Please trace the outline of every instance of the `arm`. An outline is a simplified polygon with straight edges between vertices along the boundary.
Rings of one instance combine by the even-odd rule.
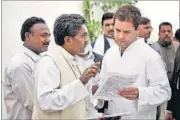
[[[73,82],[61,88],[59,88],[60,82],[60,72],[56,65],[50,57],[46,56],[44,58],[40,59],[40,60],[37,64],[37,68],[35,72],[35,79],[37,83],[37,99],[39,103],[42,110],[49,112],[57,111],[62,110],[72,105],[85,98],[88,94],[88,92],[85,87],[80,80],[76,80]]]
[[[20,101],[22,102],[23,106],[28,108],[28,109],[32,110],[33,102],[32,97],[33,99],[33,91],[32,93],[33,85],[33,76],[31,72],[27,66],[23,65],[18,67],[12,72],[12,89],[15,93]]]
[[[165,69],[163,62],[160,56],[158,56],[157,59],[149,60],[146,65],[146,81],[147,79],[149,84],[148,87],[138,87],[139,93],[139,95],[138,104],[143,106],[144,105],[151,107],[149,106],[157,106],[163,103],[164,102],[168,101],[171,97],[171,91],[169,83]]]

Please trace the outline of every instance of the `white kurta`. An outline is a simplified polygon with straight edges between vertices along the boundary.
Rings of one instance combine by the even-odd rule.
[[[95,42],[95,44],[93,50],[94,52],[103,56],[104,56],[104,34],[100,36],[99,37]],[[116,44],[114,40],[110,38],[106,38],[110,46],[111,47],[116,46]]]
[[[164,65],[161,58],[157,52],[156,52],[146,44],[145,44],[144,40],[140,39],[138,39],[138,40],[132,43],[124,52],[122,56],[121,57],[120,48],[118,47],[114,47],[108,50],[103,60],[101,72],[100,75],[103,81],[103,77],[109,72],[118,72],[122,74],[131,75],[137,74],[139,76],[138,77],[133,86],[137,87],[139,90],[139,98],[136,100],[131,101],[121,97],[117,100],[109,103],[108,110],[109,113],[112,113],[116,111],[121,111],[130,109],[128,110],[132,112],[132,113],[126,116],[122,116],[122,119],[154,119],[156,118],[156,114],[157,106],[169,100],[171,96],[171,91]]]
[[[24,47],[23,47],[20,52],[16,54],[11,58],[6,67],[4,73],[4,87],[3,92],[4,90],[4,96],[7,113],[7,118],[10,119],[31,119],[32,114],[33,100],[33,92],[34,88],[33,87],[34,81],[33,74],[35,66],[36,61],[39,59],[39,56],[33,52],[28,49]]]

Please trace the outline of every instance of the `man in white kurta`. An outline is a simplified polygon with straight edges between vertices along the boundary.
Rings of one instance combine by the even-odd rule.
[[[104,79],[109,72],[113,72],[122,74],[127,75],[138,75],[137,79],[132,85],[127,87],[123,89],[119,89],[119,98],[109,102],[108,110],[107,113],[111,115],[111,114],[120,112],[124,112],[129,114],[122,115],[122,119],[156,119],[156,114],[157,106],[170,99],[171,95],[171,91],[163,62],[159,54],[152,49],[141,39],[137,39],[137,35],[138,31],[137,30],[138,22],[140,19],[141,14],[139,10],[135,7],[130,5],[131,6],[124,6],[118,9],[115,15],[115,39],[119,47],[114,47],[109,49],[104,57],[102,65],[101,73],[100,74],[102,83]]]

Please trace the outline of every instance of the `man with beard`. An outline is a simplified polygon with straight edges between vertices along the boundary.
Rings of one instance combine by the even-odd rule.
[[[103,56],[109,48],[115,46],[116,44],[114,40],[114,18],[113,20],[114,13],[110,13],[108,12],[104,14],[103,13],[102,19],[101,23],[102,22],[103,31],[103,35],[101,35],[96,41],[95,39],[95,44],[93,50],[94,52],[99,54]]]
[[[175,53],[175,48],[173,44],[172,43],[172,39],[173,35],[172,31],[172,27],[171,23],[167,22],[164,22],[159,25],[159,38],[157,42],[153,44],[152,45],[151,47],[155,50],[161,55],[162,59],[163,59],[167,74],[169,82],[170,81],[171,81],[173,71],[174,67]],[[158,107],[157,115],[157,119],[163,119],[165,118],[166,110],[167,103],[165,103],[160,107],[162,108]]]
[[[43,54],[36,66],[35,73],[35,96],[33,112],[33,119],[83,119],[88,117],[88,103],[87,98],[89,95],[89,93],[85,86],[86,86],[91,77],[95,77],[99,70],[99,64],[94,64],[87,68],[82,72],[77,63],[75,56],[80,53],[84,53],[84,48],[86,39],[88,39],[88,35],[87,28],[85,25],[85,19],[81,15],[77,14],[63,14],[55,20],[53,34],[54,32],[55,44],[50,48],[49,48],[48,52]]]
[[[149,40],[152,30],[152,28],[150,19],[146,17],[141,17],[141,18],[138,28],[139,31],[138,34],[139,37],[144,38],[145,43],[146,43],[150,45],[153,43]]]
[[[171,80],[172,75],[174,66],[175,52],[175,48],[173,44],[172,45],[172,40],[173,36],[172,27],[171,23],[167,22],[164,22],[159,25],[159,38],[157,42],[152,45],[152,48],[158,52],[161,56],[164,61],[166,68],[169,81],[170,80]]]
[[[48,49],[50,33],[49,29],[43,19],[38,17],[32,17],[27,19],[26,19],[22,26],[21,31],[21,40],[23,41],[23,45],[20,52],[19,52],[12,57],[8,63],[5,69],[5,73],[4,90],[4,96],[8,119],[31,119],[32,115],[33,104],[34,82],[34,74],[35,64],[39,58],[39,54],[42,52],[46,51]]]

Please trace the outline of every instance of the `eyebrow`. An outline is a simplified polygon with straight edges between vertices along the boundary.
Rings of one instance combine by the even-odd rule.
[[[50,37],[51,33],[47,32],[42,32],[44,33],[40,33],[44,35],[49,35]]]

